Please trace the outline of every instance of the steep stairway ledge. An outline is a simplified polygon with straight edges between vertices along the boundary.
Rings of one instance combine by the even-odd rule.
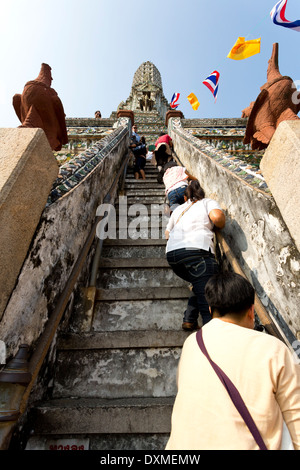
[[[81,434],[85,435],[94,434],[125,433],[132,434],[136,433],[149,434],[156,433],[160,434],[169,433],[169,421],[173,404],[173,399],[168,397],[157,399],[148,397],[146,398],[123,398],[112,400],[93,398],[67,398],[56,399],[43,403],[37,407],[35,413],[35,432],[42,435],[48,435],[52,434],[57,435]]]
[[[135,330],[131,331],[125,330],[115,331],[98,331],[84,334],[76,333],[65,334],[60,337],[58,345],[60,351],[85,350],[114,349],[139,348],[158,348],[181,347],[188,334],[187,332],[176,330],[167,330],[163,331],[158,329],[152,330]]]

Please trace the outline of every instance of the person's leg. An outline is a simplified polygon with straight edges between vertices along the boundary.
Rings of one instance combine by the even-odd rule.
[[[139,163],[140,169],[140,173],[142,177],[142,179],[146,179],[144,168],[145,168],[146,160],[144,157],[140,157],[140,161]]]
[[[207,282],[210,278],[212,276],[218,272],[218,265],[215,258],[211,257],[205,258],[205,272],[202,273],[195,277],[193,281],[191,281],[193,286],[193,292],[196,296],[198,309],[202,318],[203,325],[207,323],[211,320],[211,316],[207,302],[205,296],[205,287]],[[185,317],[185,321],[191,322],[195,320],[196,309],[190,309]]]
[[[173,190],[168,193],[168,197],[170,205],[171,206],[175,204],[181,205],[182,204],[186,201],[184,201],[184,196],[186,188],[186,186],[182,186],[184,187],[180,187]]]
[[[187,308],[186,309],[183,316],[183,323],[182,327],[187,330],[194,329],[197,327],[199,314],[199,310],[197,298],[193,291],[192,291],[188,300]]]
[[[167,260],[176,275],[193,285],[193,292],[195,296],[190,296],[187,308],[184,314],[184,323],[188,323],[197,326],[199,311],[201,315],[203,324],[207,323],[211,318],[208,305],[204,294],[205,286],[209,278],[218,271],[218,264],[213,256],[201,256],[201,253],[197,250],[176,250],[170,253],[167,253]]]

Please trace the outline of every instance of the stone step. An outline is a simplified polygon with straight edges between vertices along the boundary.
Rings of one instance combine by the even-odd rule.
[[[122,288],[98,289],[86,291],[86,296],[81,298],[81,302],[77,301],[76,306],[70,320],[68,331],[74,333],[90,332],[91,330],[96,332],[127,331],[143,331],[148,328],[151,331],[172,331],[174,330],[181,331],[183,314],[186,309],[188,299],[190,295],[190,290],[188,285],[180,287],[166,287]],[[93,307],[92,312],[87,301],[92,295],[93,301]],[[86,312],[85,316],[82,312]]]
[[[122,455],[127,455],[129,449],[132,451],[160,451],[165,448],[168,440],[169,434],[163,433],[139,433],[135,434],[123,433],[94,433],[87,435],[77,435],[73,436],[65,435],[60,436],[48,435],[32,436],[29,440],[25,450],[53,451],[62,450],[90,450],[98,452],[100,451],[102,455],[99,459],[104,458],[106,461],[110,459],[110,451],[122,451]],[[113,458],[120,458],[123,465],[123,457],[114,456]],[[125,464],[130,467],[131,463],[129,461]],[[122,414],[119,419],[124,419]],[[109,460],[108,464],[112,463]],[[74,455],[74,459],[76,459],[75,454]]]
[[[140,203],[135,203],[131,204],[131,201],[127,201],[127,206],[123,204],[120,207],[119,205],[115,206],[115,213],[118,218],[122,216],[123,219],[127,217],[131,219],[138,216],[142,217],[143,216],[154,216],[152,215],[160,216],[162,215],[169,218],[168,212],[165,211],[169,206],[165,203],[155,203],[147,201]]]
[[[161,434],[170,432],[171,414],[174,401],[174,397],[154,397],[138,398],[109,399],[89,398],[69,398],[55,399],[37,406],[35,411],[34,432],[43,435],[54,436],[61,435],[67,436],[72,435],[91,435],[90,440],[93,435],[124,434],[135,434],[139,433],[146,434]],[[113,447],[104,447],[106,448],[113,449]]]
[[[149,189],[146,190],[142,188],[141,189],[137,189],[133,188],[135,189],[127,189],[125,194],[127,197],[132,197],[136,196],[141,197],[147,197],[152,196],[150,197],[156,196],[163,197],[165,196],[165,192],[163,188],[159,189],[154,188],[154,189],[149,188]]]
[[[157,183],[156,180],[152,181],[147,180],[136,180],[139,182],[143,181],[142,182],[142,184],[137,184],[133,182],[126,180],[125,183],[124,190],[129,190],[134,189],[142,191],[147,191],[150,189],[157,189],[163,191],[164,191],[164,185]]]
[[[118,398],[161,397],[173,397],[176,393],[176,374],[182,346],[174,347],[142,347],[137,339],[138,347],[118,348],[112,344],[110,348],[89,349],[63,350],[57,350],[55,378],[52,395],[53,398],[66,398],[70,397],[87,398],[109,398],[114,399]],[[144,332],[136,332],[137,338]]]
[[[126,268],[124,269],[133,268],[169,268],[169,264],[165,258],[147,258],[143,259],[137,258],[106,258],[102,257],[100,260],[100,268],[119,269]]]
[[[135,268],[102,268],[100,262],[100,267],[97,279],[97,287],[106,289],[119,288],[127,288],[136,287],[140,288],[149,287],[159,287],[164,286],[176,288],[187,285],[187,283],[174,274],[172,270],[168,267],[164,268],[147,267]]]
[[[122,237],[124,239],[125,237],[134,240],[142,239],[147,240],[153,240],[163,238],[165,233],[166,223],[161,223],[157,224],[154,224],[146,226],[134,225],[128,225],[127,230],[123,228],[122,230],[115,232],[117,233],[110,234],[111,239],[117,238],[117,239]]]
[[[139,209],[143,210],[143,206],[147,209],[147,214],[151,214],[151,210],[155,213],[159,213],[159,211],[164,211],[167,206],[168,206],[164,200],[162,201],[153,201],[146,199],[147,200],[138,201],[132,200],[128,198],[127,201],[127,209],[129,213],[129,217],[131,213],[132,214],[136,214]],[[119,205],[115,205],[116,214],[119,214]],[[124,212],[124,206],[123,208],[123,214]]]
[[[146,245],[142,247],[139,245],[130,244],[132,245],[123,245],[115,245],[107,246],[109,245],[104,246],[102,250],[102,254],[103,258],[109,258],[113,259],[118,258],[144,258],[161,258],[165,257],[165,245]]]
[[[162,187],[165,186],[161,183],[158,183],[157,179],[158,173],[158,171],[155,172],[157,173],[148,173],[146,178],[145,180],[141,179],[143,178],[135,179],[134,174],[127,174],[125,180],[125,184],[134,184],[142,187],[147,184],[158,184]]]
[[[170,286],[148,287],[150,286],[134,288],[136,287],[107,289],[98,288],[96,292],[96,300],[106,301],[123,300],[169,300],[188,298],[190,292],[187,283],[183,286],[174,288],[174,286]]]
[[[109,246],[109,247],[116,246],[128,246],[128,247],[132,246],[136,247],[138,246],[145,247],[154,246],[152,247],[159,246],[166,246],[166,239],[135,239],[131,239],[128,238],[124,239],[106,239],[104,242],[104,247]]]
[[[150,163],[146,162],[145,170],[146,176],[147,174],[147,173],[151,175],[156,175],[158,174],[158,170],[155,166]],[[130,176],[134,176],[134,169],[133,167],[129,167],[127,173],[126,177],[130,175]]]
[[[130,207],[130,205],[134,206],[133,205],[147,206],[147,205],[155,207],[156,206],[161,206],[165,204],[165,197],[163,196],[150,196],[146,195],[144,196],[140,195],[142,196],[131,196],[127,197],[127,202]]]
[[[79,350],[84,351],[96,351],[111,349],[146,348],[158,348],[181,347],[189,333],[179,329],[172,329],[167,330],[157,329],[150,329],[152,327],[139,330],[134,329],[130,330],[122,329],[107,331],[94,331],[90,333],[66,333],[61,335],[57,344],[59,351],[75,351]]]
[[[168,331],[169,336],[165,334],[164,340],[166,345],[178,345],[177,343],[173,343],[174,339],[174,330],[179,333],[181,339],[181,327],[183,319],[183,314],[186,309],[188,296],[190,292],[186,289],[186,297],[175,299],[159,299],[155,300],[151,299],[146,299],[107,301],[95,302],[93,316],[92,327],[93,331],[97,332],[102,331],[107,332],[124,331],[140,331],[149,330],[149,341],[152,341],[152,345],[156,344],[163,332]]]
[[[132,171],[126,174],[125,177],[125,183],[135,184],[140,186],[144,186],[148,183],[160,184],[162,186],[164,185],[160,183],[157,180],[158,174],[159,176],[159,172],[156,168],[154,169],[145,168],[145,179],[143,179],[140,175],[137,179],[136,177],[137,175]]]

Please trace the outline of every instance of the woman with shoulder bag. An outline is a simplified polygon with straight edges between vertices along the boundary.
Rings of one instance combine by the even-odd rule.
[[[182,328],[185,330],[194,330],[199,328],[198,323],[198,317],[200,312],[203,324],[207,323],[211,318],[208,305],[205,298],[204,293],[205,286],[209,278],[218,271],[218,265],[214,255],[214,227],[223,228],[225,224],[225,216],[219,205],[216,201],[205,197],[205,193],[198,180],[193,180],[187,187],[185,193],[185,198],[186,202],[175,209],[171,216],[167,225],[165,234],[168,241],[166,249],[167,261],[175,274],[184,280],[192,284],[193,288],[193,295],[189,300],[187,309],[184,313]]]

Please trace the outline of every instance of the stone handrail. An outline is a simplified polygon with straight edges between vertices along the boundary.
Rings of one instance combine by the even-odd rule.
[[[300,255],[273,197],[262,175],[256,182],[250,173],[238,171],[230,162],[230,158],[222,157],[215,153],[215,148],[193,136],[183,127],[182,120],[173,117],[169,121],[169,133],[173,140],[174,148],[182,163],[193,176],[197,177],[204,189],[207,196],[218,201],[226,215],[226,225],[222,232],[226,241],[246,276],[252,283],[261,301],[280,332],[291,344],[300,338],[300,319],[298,314],[300,269]]]
[[[18,350],[20,344],[27,344],[31,348],[39,337],[51,315],[57,299],[63,288],[94,221],[97,208],[102,202],[110,187],[124,157],[128,152],[130,129],[130,120],[123,119],[111,135],[106,138],[105,142],[91,150],[92,156],[88,163],[88,171],[83,167],[78,170],[82,173],[77,180],[77,184],[67,188],[58,195],[53,193],[57,190],[56,182],[53,185],[48,202],[42,213],[28,253],[3,314],[0,325],[1,329],[1,339],[5,342],[8,357],[14,356]],[[65,184],[74,174],[65,178],[60,184]]]

